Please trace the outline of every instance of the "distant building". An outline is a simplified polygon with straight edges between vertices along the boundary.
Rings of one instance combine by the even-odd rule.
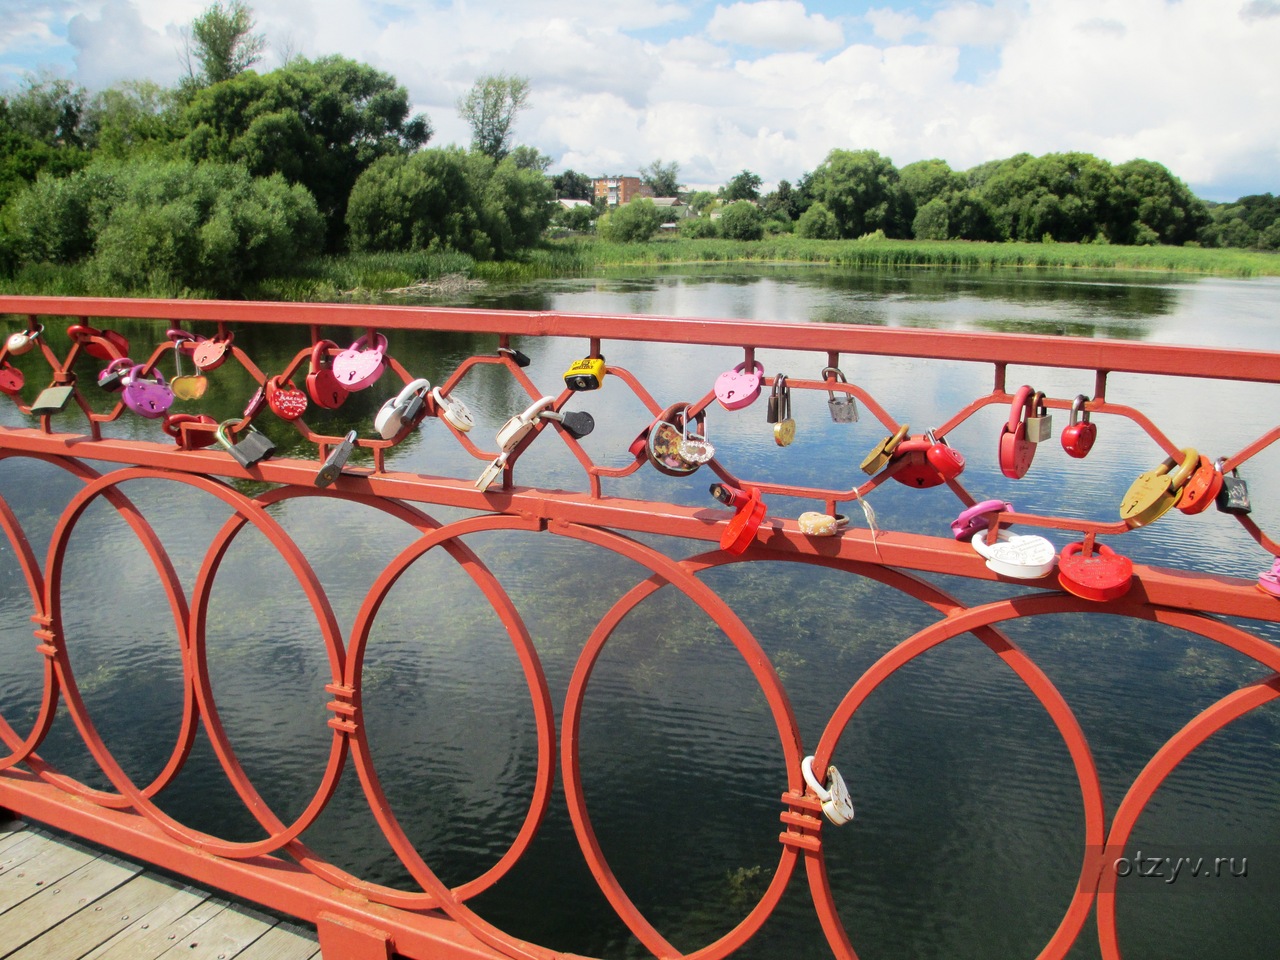
[[[597,199],[604,198],[609,206],[614,206],[627,203],[637,197],[653,197],[652,189],[642,184],[639,177],[632,177],[623,176],[598,178],[594,180],[594,195]]]
[[[558,198],[557,203],[566,209],[573,209],[577,207],[591,207],[594,205],[589,201],[579,199],[563,198]]]
[[[689,206],[676,197],[653,197],[653,203],[665,216],[669,215],[678,219],[683,218],[689,215]]]

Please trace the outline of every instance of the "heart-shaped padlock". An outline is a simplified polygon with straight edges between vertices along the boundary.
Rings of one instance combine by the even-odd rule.
[[[748,406],[759,396],[765,372],[762,363],[753,362],[752,369],[748,372],[746,360],[733,368],[719,375],[715,381],[714,390],[717,399],[725,409],[736,410]]]
[[[208,383],[207,378],[201,374],[185,375],[182,366],[182,355],[185,348],[189,348],[194,345],[194,341],[178,340],[173,349],[175,365],[175,375],[169,382],[169,386],[177,400],[190,400],[199,399],[205,392]]]
[[[348,396],[348,390],[337,381],[329,361],[329,350],[338,348],[333,341],[325,339],[314,344],[310,358],[309,371],[305,379],[306,389],[311,398],[317,405],[326,409],[336,409],[344,403]]]
[[[1071,410],[1069,424],[1065,427],[1061,436],[1061,445],[1068,455],[1074,458],[1084,458],[1093,447],[1097,434],[1097,426],[1089,420],[1089,413],[1085,406],[1088,399],[1082,394],[1075,397]]]
[[[854,819],[855,811],[845,782],[835,765],[828,765],[826,784],[819,782],[812,768],[815,757],[807,755],[802,762],[802,772],[805,782],[820,802],[824,814],[830,822],[837,826],[845,824]]]
[[[197,368],[203,372],[214,370],[223,364],[228,357],[233,339],[233,335],[229,333],[224,336],[201,340],[197,342],[192,350],[192,359]]]
[[[1018,388],[1011,403],[1009,417],[1001,432],[999,447],[999,462],[1003,475],[1015,479],[1023,477],[1030,468],[1037,446],[1028,439],[1026,418],[1033,415],[1033,390],[1028,384]]]
[[[1190,478],[1184,483],[1181,494],[1176,505],[1178,510],[1187,515],[1193,515],[1203,512],[1215,499],[1223,484],[1223,476],[1221,472],[1209,458],[1202,455]]]
[[[469,409],[462,400],[456,397],[445,395],[439,386],[432,388],[431,394],[438,416],[460,432],[468,432],[474,427],[474,419]]]
[[[988,543],[989,530],[979,529],[973,535],[970,542],[976,552],[986,560],[986,566],[994,572],[1015,579],[1036,579],[1049,575],[1058,560],[1053,544],[1043,536],[1014,534],[1007,530],[1000,530],[992,543]]]
[[[13,366],[7,360],[0,363],[0,391],[11,396],[17,396],[21,391],[26,380],[21,370]]]
[[[26,354],[36,346],[36,341],[44,331],[43,324],[37,324],[36,328],[13,333],[6,339],[6,347],[8,354],[16,356]]]
[[[217,443],[216,429],[219,423],[212,416],[180,413],[181,414],[165,414],[161,428],[172,438],[181,449],[196,449],[210,446]],[[208,430],[183,429],[184,424],[205,426]]]
[[[100,330],[84,324],[75,324],[67,328],[67,333],[72,340],[81,344],[88,355],[98,360],[107,361],[129,355],[129,343],[123,335],[111,330]]]
[[[152,369],[150,379],[146,379],[145,366],[140,364],[132,367],[122,392],[124,402],[133,412],[150,419],[157,419],[164,416],[174,401],[174,396],[160,371]]]
[[[745,500],[739,497],[734,499],[738,504],[737,511],[722,533],[720,543],[721,549],[735,555],[743,554],[754,540],[768,508],[761,498],[761,492],[757,487],[749,486],[742,491],[745,495]]]
[[[696,471],[701,464],[686,460],[679,454],[684,438],[684,422],[683,411],[688,408],[688,403],[680,403],[668,408],[650,426],[646,442],[646,453],[649,460],[658,471],[671,476],[686,476]]]
[[[271,410],[282,419],[289,421],[297,420],[306,411],[308,404],[307,396],[293,384],[291,380],[287,381],[279,374],[268,379],[265,386],[266,401]]]
[[[373,384],[384,372],[386,365],[385,353],[387,346],[386,337],[380,334],[376,335],[375,345],[369,346],[369,338],[367,334],[361,336],[349,347],[338,354],[333,361],[333,373],[338,383],[349,392],[367,388]]]
[[[1111,548],[1101,544],[1093,544],[1094,552],[1084,553],[1084,542],[1075,542],[1063,548],[1058,561],[1058,579],[1061,586],[1069,592],[1084,599],[1102,602],[1122,596],[1130,589],[1134,566],[1129,559],[1114,552]]]
[[[907,486],[915,488],[927,488],[940,485],[944,479],[929,461],[926,453],[933,443],[928,435],[906,438],[895,446],[890,459],[891,474],[894,479]]]

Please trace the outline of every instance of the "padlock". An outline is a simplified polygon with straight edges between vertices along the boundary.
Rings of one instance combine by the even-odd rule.
[[[173,349],[175,361],[175,375],[168,384],[176,399],[183,400],[192,400],[200,398],[204,394],[207,387],[207,378],[200,374],[188,375],[183,373],[182,360],[183,346],[192,341],[180,340],[175,345]]]
[[[162,428],[166,434],[173,438],[179,447],[185,450],[196,449],[211,446],[217,442],[216,429],[218,422],[208,415],[178,414],[166,414],[162,423]],[[184,429],[185,424],[206,426],[216,428],[211,430]]]
[[[323,488],[329,486],[337,480],[341,473],[343,467],[349,458],[355,446],[357,438],[357,430],[350,430],[342,441],[333,448],[318,472],[313,482],[315,486]]]
[[[559,423],[563,430],[575,439],[581,439],[589,434],[594,430],[595,422],[591,414],[586,411],[566,411],[543,410],[539,413],[540,417]]]
[[[504,451],[497,456],[486,468],[475,483],[475,488],[484,493],[502,473],[508,458],[508,452]]]
[[[105,329],[100,330],[84,324],[72,324],[66,332],[71,340],[81,344],[88,355],[95,359],[108,362],[117,358],[127,356],[129,352],[129,341],[122,335],[114,331]]]
[[[1093,551],[1086,552],[1084,542],[1075,542],[1063,548],[1058,561],[1058,583],[1068,592],[1087,600],[1102,602],[1122,596],[1130,589],[1133,571],[1132,561],[1102,544],[1093,544]]]
[[[8,354],[16,356],[26,354],[36,346],[36,341],[44,331],[43,324],[37,324],[36,328],[13,333],[6,339],[6,349]]]
[[[829,765],[827,769],[826,784],[819,782],[812,768],[815,757],[807,755],[802,762],[802,772],[805,782],[821,804],[824,815],[833,824],[839,826],[849,822],[855,817],[855,811],[845,782],[835,765]]]
[[[721,535],[720,544],[721,549],[731,554],[738,555],[744,553],[754,540],[767,512],[767,508],[757,487],[749,486],[744,489],[748,499],[738,507],[734,517],[729,521]]]
[[[1023,477],[1030,468],[1037,446],[1028,439],[1026,418],[1032,415],[1032,388],[1026,384],[1018,389],[1011,402],[1009,417],[1001,432],[999,447],[999,461],[1002,472],[1006,477],[1015,479]]]
[[[531,362],[530,358],[518,349],[503,346],[499,346],[497,350],[499,355],[508,357],[519,367],[524,368],[529,366]]]
[[[935,442],[930,435],[905,438],[895,446],[889,461],[889,467],[892,478],[907,486],[918,489],[939,486],[944,479],[928,460],[927,451]]]
[[[1007,530],[999,530],[992,543],[987,543],[990,536],[989,529],[978,529],[973,535],[970,542],[976,552],[985,559],[988,568],[1000,575],[1016,579],[1031,580],[1047,576],[1054,568],[1058,559],[1054,545],[1044,536],[1014,534]]]
[[[746,361],[719,375],[714,385],[714,391],[718,401],[727,410],[737,410],[750,405],[759,396],[765,371],[761,363],[753,362],[751,371],[746,370]]]
[[[469,409],[459,398],[443,394],[442,389],[438,386],[432,389],[431,395],[434,402],[437,415],[457,430],[464,433],[468,432],[474,427],[474,419]]]
[[[53,414],[63,410],[74,394],[74,384],[54,384],[41,391],[30,408],[31,413],[37,415]]]
[[[989,529],[991,519],[994,514],[1013,511],[1013,505],[1006,501],[992,499],[977,503],[961,512],[949,525],[955,539],[962,542],[969,541],[980,530]]]
[[[1194,515],[1203,512],[1216,497],[1223,484],[1222,473],[1208,457],[1201,455],[1197,466],[1190,477],[1183,486],[1181,495],[1176,506],[1179,511],[1188,515]]]
[[[532,431],[541,412],[551,407],[555,402],[555,397],[545,396],[533,402],[523,413],[510,418],[497,432],[497,442],[502,454],[508,454]]]
[[[233,339],[233,334],[227,334],[209,339],[198,340],[192,350],[192,358],[195,365],[201,372],[206,372],[216,369],[223,364],[228,357]]]
[[[859,412],[856,399],[852,394],[846,393],[837,398],[835,391],[828,387],[828,407],[833,422],[840,423],[853,423],[859,421]],[[844,374],[837,367],[825,367],[821,374],[822,379],[826,380],[829,374],[833,375],[836,382],[844,384],[847,380]]]
[[[348,390],[339,383],[333,372],[329,359],[328,350],[338,348],[333,341],[325,339],[313,344],[308,373],[305,379],[306,388],[311,400],[321,407],[327,409],[336,409],[344,403],[348,396]]]
[[[797,519],[798,526],[801,533],[810,536],[830,537],[839,534],[847,525],[847,517],[842,514],[831,515],[815,511],[807,511],[800,514]]]
[[[930,445],[926,452],[926,458],[944,482],[955,478],[963,472],[966,460],[959,451],[949,445],[944,438],[936,438],[931,430],[925,436],[930,440]]]
[[[17,396],[21,391],[24,385],[25,379],[21,370],[13,366],[6,360],[0,363],[0,391],[11,396]]]
[[[1184,448],[1181,452],[1181,463],[1174,457],[1167,457],[1161,465],[1140,475],[1130,487],[1122,499],[1120,507],[1120,516],[1130,528],[1137,528],[1153,522],[1178,503],[1184,485],[1199,463],[1199,453],[1192,448]]]
[[[227,434],[228,425],[244,423],[241,419],[232,418],[219,424],[216,433],[217,440],[234,458],[242,467],[249,468],[270,457],[275,451],[274,443],[250,424],[237,441],[233,441]]]
[[[646,454],[650,462],[659,472],[676,477],[686,476],[696,471],[702,464],[689,461],[680,456],[680,448],[684,438],[684,412],[688,407],[688,403],[678,403],[666,409],[649,427],[646,442]]]
[[[1032,403],[1032,412],[1026,417],[1026,437],[1029,442],[1036,444],[1046,441],[1052,436],[1052,418],[1048,411],[1045,400],[1045,395],[1038,391],[1033,394]]]
[[[369,342],[368,334],[360,336],[349,348],[340,352],[333,360],[332,366],[334,375],[340,385],[349,392],[365,389],[373,384],[382,374],[386,367],[385,352],[387,348],[387,341],[384,335],[377,334],[373,346]]]
[[[1262,592],[1275,597],[1280,597],[1280,556],[1273,560],[1271,567],[1267,570],[1259,573],[1256,587]]]
[[[879,441],[861,463],[860,469],[869,475],[875,475],[888,463],[895,449],[907,437],[910,428],[909,424],[901,424],[895,432]]]
[[[711,496],[724,505],[737,509],[747,505],[750,500],[750,495],[744,490],[732,485],[720,481],[709,485],[709,492]]]
[[[251,419],[257,416],[265,405],[266,399],[266,387],[264,382],[258,386],[246,404],[242,411],[242,419]]]
[[[1091,422],[1089,413],[1085,406],[1087,399],[1082,393],[1073,400],[1069,423],[1064,429],[1061,438],[1062,447],[1068,455],[1074,458],[1084,458],[1091,450],[1096,439],[1097,427]]]
[[[174,396],[160,371],[155,369],[151,370],[151,379],[146,378],[144,365],[139,364],[131,368],[122,391],[124,403],[134,412],[149,419],[157,419],[164,416],[174,401]]]
[[[795,422],[791,415],[790,389],[785,375],[780,373],[775,376],[772,393],[769,399],[769,414],[774,417],[768,421],[773,424],[774,442],[780,446],[786,446],[792,443],[795,437]]]
[[[574,362],[562,376],[568,389],[575,391],[586,391],[600,388],[606,373],[606,368],[604,358],[594,356],[581,359]]]
[[[1245,515],[1251,513],[1251,505],[1247,485],[1244,479],[1238,475],[1238,469],[1233,469],[1230,476],[1223,473],[1223,481],[1222,486],[1215,498],[1215,503],[1219,511],[1232,514]],[[1217,469],[1222,473],[1221,466],[1225,463],[1225,459],[1217,462]]]
[[[287,421],[295,421],[305,413],[308,405],[307,395],[297,388],[291,380],[287,381],[279,374],[268,379],[264,387],[265,398],[268,406],[277,416]]]
[[[707,463],[715,457],[715,449],[706,436],[705,417],[699,417],[685,418],[680,445],[678,451],[680,458],[688,462],[701,465]],[[698,422],[699,432],[693,432],[691,420]]]
[[[422,411],[425,396],[431,389],[431,383],[424,378],[418,378],[407,383],[396,396],[385,401],[375,417],[374,426],[383,439],[389,440],[398,435],[406,423],[412,424]]]
[[[99,387],[109,392],[118,392],[123,389],[128,377],[128,373],[135,365],[132,359],[128,357],[124,357],[111,361],[106,368],[99,373],[97,381]]]

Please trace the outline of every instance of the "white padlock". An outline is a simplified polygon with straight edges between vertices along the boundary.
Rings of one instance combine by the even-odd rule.
[[[824,815],[837,827],[854,819],[855,811],[846,785],[835,765],[830,765],[827,770],[827,786],[822,784],[817,780],[812,767],[815,758],[811,755],[803,759],[802,770],[805,781],[821,803]]]
[[[402,429],[404,418],[416,398],[420,400],[431,387],[430,382],[422,377],[409,382],[397,396],[387,400],[376,414],[374,425],[382,439],[393,439]]]
[[[510,453],[515,447],[534,427],[538,420],[541,411],[550,407],[554,404],[556,398],[549,396],[544,396],[529,406],[524,412],[509,419],[499,430],[497,434],[497,443],[503,453]]]
[[[34,348],[36,339],[44,332],[43,324],[39,324],[36,329],[16,332],[10,335],[6,341],[6,350],[11,355],[21,355],[25,354]]]
[[[440,417],[460,432],[468,432],[474,427],[474,420],[471,413],[465,404],[458,398],[444,395],[438,386],[431,391]]]

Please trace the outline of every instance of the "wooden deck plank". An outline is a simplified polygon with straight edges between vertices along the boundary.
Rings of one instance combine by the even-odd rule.
[[[212,897],[203,891],[187,887],[193,896],[177,899],[169,910],[142,918],[121,935],[86,955],[84,960],[137,960],[144,957],[151,958],[162,956],[227,906],[227,901]]]
[[[165,922],[164,917],[188,912],[207,895],[202,892],[165,878],[144,874],[139,874],[37,938],[3,960],[62,960],[82,957],[125,937],[130,928]]]
[[[46,887],[63,879],[95,858],[94,853],[72,841],[59,841],[38,832],[33,832],[33,838],[20,849],[31,854],[0,874],[0,915],[23,901],[39,893]],[[0,946],[4,945],[4,933],[0,930]]]
[[[313,930],[291,923],[282,921],[268,931],[240,954],[237,960],[320,960],[320,949]]]
[[[86,907],[125,883],[141,871],[141,867],[107,856],[100,856],[89,861],[57,882],[47,884],[37,893],[3,914],[0,933],[0,956],[4,956],[39,936],[53,925],[63,923]]]

